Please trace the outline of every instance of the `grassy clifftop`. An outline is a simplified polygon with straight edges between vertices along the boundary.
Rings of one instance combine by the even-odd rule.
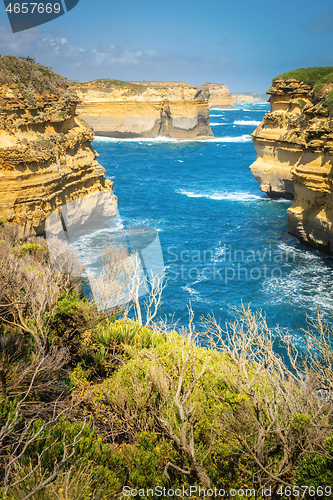
[[[322,89],[326,84],[333,83],[333,66],[327,66],[323,67],[315,67],[301,68],[294,70],[288,72],[280,75],[274,78],[273,81],[280,79],[286,80],[293,79],[303,82],[311,87],[315,91]]]
[[[14,88],[18,87],[21,90],[29,88],[40,93],[45,93],[58,94],[68,87],[67,79],[58,74],[54,73],[51,68],[47,67],[35,62],[35,59],[27,60],[14,56],[5,56],[0,58],[0,85],[5,85]]]
[[[143,85],[137,84],[125,81],[118,80],[114,79],[98,79],[91,81],[71,81],[70,86],[76,87],[80,88],[81,91],[85,89],[89,90],[90,89],[103,89],[104,91],[108,89],[121,89],[126,90],[134,94],[142,94],[147,88]]]

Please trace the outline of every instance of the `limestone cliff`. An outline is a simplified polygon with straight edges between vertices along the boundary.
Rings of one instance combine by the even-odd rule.
[[[229,90],[227,86],[223,84],[209,83],[204,83],[202,86],[207,88],[209,92],[209,98],[208,103],[210,109],[214,108],[221,109],[233,109],[233,100]],[[133,81],[128,83],[149,87],[158,87],[156,88],[165,87],[181,87],[188,88],[192,87],[188,83],[171,81],[166,82],[150,81]]]
[[[333,68],[309,68],[284,75],[274,80],[272,86],[269,90],[271,110],[253,134],[253,139],[257,154],[257,159],[250,168],[254,176],[258,181],[262,190],[272,197],[283,197],[295,200],[288,210],[289,231],[304,242],[328,252],[333,252],[333,89]]]
[[[76,114],[78,96],[67,88],[67,82],[44,66],[15,57],[7,57],[0,58],[0,217],[4,222],[19,225],[21,235],[34,234],[43,234],[45,219],[62,205],[96,191],[112,190],[112,183],[104,178],[105,170],[96,160],[97,155],[90,143],[93,139],[93,132]],[[112,194],[110,200],[116,205],[116,199]]]
[[[93,82],[77,83],[73,87],[77,92],[82,102],[78,108],[79,114],[94,130],[97,135],[122,138],[149,137],[153,138],[160,136],[181,139],[201,139],[213,137],[209,123],[209,111],[208,104],[209,92],[207,87],[193,87],[186,84],[182,85],[166,86],[155,85],[156,82],[142,82],[134,83],[111,80],[97,80]]]
[[[209,107],[217,109],[233,109],[233,101],[231,95],[227,86],[223,84],[205,83],[204,86],[208,88],[209,92]]]

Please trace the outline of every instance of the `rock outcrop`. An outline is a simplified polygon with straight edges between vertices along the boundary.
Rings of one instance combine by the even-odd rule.
[[[233,102],[232,97],[227,86],[223,84],[205,83],[204,86],[208,88],[209,92],[209,106],[211,110],[213,108],[218,109],[233,109]]]
[[[75,114],[79,100],[75,92],[70,91],[65,80],[45,67],[30,61],[24,61],[19,58],[6,56],[0,60],[0,218],[4,222],[19,226],[21,235],[44,234],[45,219],[53,212],[69,202],[98,191],[112,191],[112,182],[104,178],[105,170],[96,160],[97,154],[90,145],[94,136],[93,131]],[[110,200],[116,212],[116,197],[110,194]]]
[[[245,104],[262,103],[266,102],[267,98],[267,97],[264,93],[260,93],[255,92],[251,93],[233,93],[231,94],[233,105],[240,104]]]
[[[302,241],[327,252],[333,253],[333,89],[333,68],[311,68],[294,72],[299,79],[290,78],[291,73],[275,79],[272,86],[269,90],[271,109],[252,136],[257,153],[257,159],[250,167],[254,177],[258,180],[261,190],[271,197],[282,197],[294,200],[288,211],[289,232],[297,237]]]
[[[97,80],[93,82],[77,83],[74,87],[82,102],[78,108],[79,114],[94,130],[97,135],[119,138],[130,138],[141,137],[154,138],[160,136],[179,139],[205,139],[213,136],[210,128],[208,103],[209,93],[206,87],[196,87],[176,85],[171,87],[155,85],[151,86],[111,80]]]
[[[219,109],[233,109],[233,100],[229,90],[227,86],[223,84],[209,83],[204,83],[203,86],[208,88],[209,94],[209,99],[208,103],[210,109],[214,108]],[[189,88],[192,86],[187,83],[183,82],[177,82],[171,81],[167,82],[149,81],[134,81],[129,83],[143,86],[148,87],[155,87],[159,88],[164,87],[166,88],[171,87],[180,87]]]

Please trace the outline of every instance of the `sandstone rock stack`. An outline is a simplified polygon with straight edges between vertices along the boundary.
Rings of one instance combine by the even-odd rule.
[[[208,88],[209,92],[209,106],[211,110],[213,108],[218,109],[233,109],[233,102],[232,97],[227,86],[223,84],[205,83],[204,86]]]

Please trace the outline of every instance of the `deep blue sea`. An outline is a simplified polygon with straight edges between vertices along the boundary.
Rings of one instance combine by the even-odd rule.
[[[160,313],[170,321],[178,321],[180,325],[186,325],[188,320],[187,306],[190,301],[197,321],[203,315],[213,312],[222,322],[233,317],[233,306],[251,304],[252,309],[263,309],[270,326],[290,331],[296,342],[302,339],[302,329],[307,327],[307,318],[315,317],[318,306],[327,316],[332,306],[333,278],[332,259],[302,245],[287,232],[287,209],[291,202],[283,200],[271,200],[262,193],[248,168],[257,156],[250,136],[270,107],[267,103],[240,106],[233,110],[210,110],[210,122],[215,138],[207,141],[178,141],[163,139],[148,139],[122,140],[96,137],[93,145],[99,154],[99,161],[106,169],[108,178],[114,180],[114,192],[118,198],[120,216],[125,225],[144,225],[158,230],[166,269],[167,285],[163,293],[163,302]]]

